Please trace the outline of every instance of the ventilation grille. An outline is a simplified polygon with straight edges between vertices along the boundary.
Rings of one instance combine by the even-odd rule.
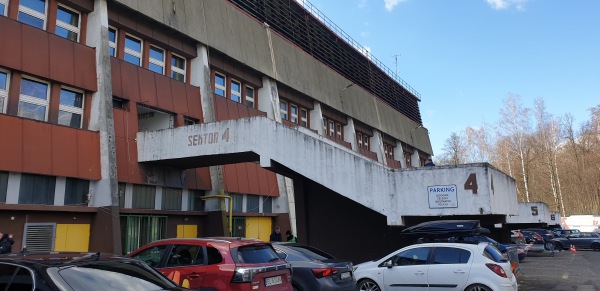
[[[26,224],[25,229],[24,248],[27,248],[27,251],[34,252],[48,252],[53,251],[54,246],[53,246],[56,224]]]

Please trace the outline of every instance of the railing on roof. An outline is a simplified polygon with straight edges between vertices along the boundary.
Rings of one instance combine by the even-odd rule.
[[[366,48],[361,45],[345,32],[343,30],[327,17],[311,3],[307,0],[294,0],[298,3],[303,6],[303,8],[313,15],[319,21],[348,43],[352,47],[370,60],[389,76],[391,77],[421,101],[420,93],[413,88],[399,76],[371,54]]]

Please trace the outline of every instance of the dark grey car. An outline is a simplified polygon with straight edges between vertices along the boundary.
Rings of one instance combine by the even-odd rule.
[[[577,249],[591,249],[595,250],[600,251],[600,233],[592,232],[580,232],[571,234],[565,237],[554,238],[552,241],[554,244],[556,250],[569,249],[572,245]]]
[[[306,245],[294,243],[273,243],[273,246],[281,258],[283,258],[291,264],[293,273],[292,278],[292,284],[295,291],[312,291],[345,290],[350,291],[355,289],[356,283],[353,273],[352,261],[337,259],[330,255],[316,248]]]

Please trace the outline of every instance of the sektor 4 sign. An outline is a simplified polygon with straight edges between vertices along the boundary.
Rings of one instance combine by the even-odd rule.
[[[458,208],[457,193],[457,189],[456,185],[440,185],[438,186],[427,186],[428,190],[429,206],[430,209],[439,208]]]

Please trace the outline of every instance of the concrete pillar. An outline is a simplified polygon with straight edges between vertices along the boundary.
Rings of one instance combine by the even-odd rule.
[[[316,130],[319,135],[325,135],[325,129],[323,123],[323,119],[322,108],[320,102],[316,101],[314,101],[314,108],[310,113],[310,128],[314,130]]]
[[[190,84],[200,88],[201,101],[204,123],[207,123],[216,121],[216,115],[214,107],[214,96],[212,88],[211,73],[208,60],[208,51],[205,45],[197,44],[197,57],[191,60]]]
[[[344,126],[344,133],[345,141],[350,143],[353,151],[358,151],[358,146],[356,137],[356,133],[353,119],[349,117],[347,117],[347,124],[348,125]]]
[[[419,153],[417,149],[415,147],[413,154],[411,156],[411,163],[413,167],[419,167],[421,166],[420,163]]]
[[[258,108],[259,110],[267,113],[267,117],[281,123],[280,107],[278,90],[276,81],[268,77],[263,77],[262,82],[263,86],[259,89],[258,94]]]
[[[383,143],[383,139],[382,135],[380,131],[374,129],[373,132],[373,136],[371,139],[371,148],[370,146],[371,151],[376,153],[378,161],[382,163],[387,166],[387,160],[384,153]]]
[[[101,180],[91,183],[91,199],[89,205],[95,207],[107,207],[106,212],[98,212],[99,217],[92,226],[92,233],[104,232],[102,239],[95,242],[93,234],[90,247],[95,247],[99,251],[106,251],[121,254],[121,240],[118,185],[114,123],[112,103],[112,85],[108,33],[108,21],[107,0],[94,0],[94,10],[89,14],[86,41],[88,46],[95,47],[98,90],[92,97],[89,130],[98,131],[100,136],[100,156]]]
[[[404,152],[402,147],[402,143],[400,141],[396,141],[396,145],[394,149],[394,156],[396,160],[400,161],[401,167],[403,168],[407,168],[408,164],[407,166],[404,156]]]

